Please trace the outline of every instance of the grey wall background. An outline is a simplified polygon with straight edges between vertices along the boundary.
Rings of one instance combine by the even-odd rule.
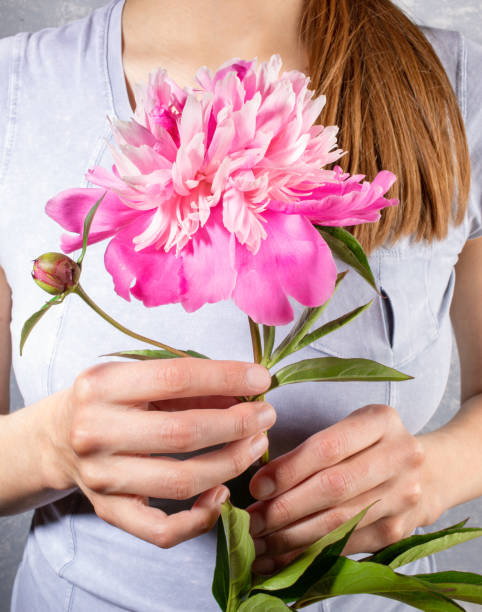
[[[22,31],[33,31],[49,26],[55,26],[83,17],[91,10],[106,4],[105,0],[13,0],[0,0],[0,38]],[[419,23],[461,31],[471,38],[482,42],[482,0],[461,0],[455,3],[451,0],[398,0],[398,4]],[[8,612],[11,588],[30,522],[31,512],[20,515],[0,518],[0,612]],[[439,555],[439,561],[443,569],[453,569],[482,572],[482,543],[477,540],[460,546]],[[452,374],[439,411],[427,426],[427,430],[435,429],[449,420],[458,409],[459,403],[458,359],[455,351],[452,362]],[[482,525],[482,505],[479,499],[452,509],[441,517],[433,528],[442,528],[471,516],[470,525]],[[13,378],[11,386],[13,408],[21,407],[23,403]],[[465,603],[464,608],[476,610],[476,606]]]

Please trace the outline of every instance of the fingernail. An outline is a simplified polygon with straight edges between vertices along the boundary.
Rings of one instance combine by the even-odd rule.
[[[214,500],[216,504],[221,504],[225,502],[228,498],[230,494],[229,490],[223,489],[219,491],[218,491],[216,495]]]
[[[255,536],[261,533],[265,526],[265,521],[259,513],[251,513],[250,516],[250,531],[251,535]]]
[[[265,476],[261,476],[252,484],[256,498],[263,498],[267,497],[272,494],[275,490],[275,484],[272,479]]]
[[[254,390],[259,391],[267,389],[271,381],[271,376],[266,368],[262,366],[253,366],[248,369],[247,374],[247,382],[254,392]]]
[[[258,423],[261,428],[267,428],[271,426],[275,422],[276,418],[276,413],[273,407],[265,407],[262,412],[258,416]]]
[[[260,559],[255,561],[252,567],[253,571],[257,573],[264,574],[269,574],[273,573],[275,568],[275,562],[271,559],[268,558],[264,559]]]
[[[261,538],[253,539],[256,555],[261,555],[266,552],[267,548],[267,546],[265,540]]]
[[[253,438],[251,442],[251,451],[253,458],[257,459],[263,454],[266,449],[268,445],[268,438],[264,433],[260,433]]]

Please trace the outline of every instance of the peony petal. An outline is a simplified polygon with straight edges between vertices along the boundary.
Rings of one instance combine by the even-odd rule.
[[[230,298],[236,281],[236,273],[234,265],[234,236],[225,230],[220,219],[221,214],[218,206],[211,214],[209,220],[203,228],[199,229],[181,252],[183,267],[184,290],[182,298],[182,305],[187,312],[193,312],[206,303],[211,303]]]
[[[256,322],[271,325],[281,325],[289,323],[293,318],[293,312],[286,295],[290,295],[305,306],[317,306],[324,303],[333,293],[337,272],[330,249],[310,222],[303,218],[268,212],[265,214],[268,238],[261,243],[258,253],[254,256],[244,247],[236,244],[236,266],[238,277],[233,295],[234,302]]]
[[[162,249],[151,247],[139,252],[135,252],[133,238],[145,229],[149,221],[149,215],[145,214],[126,228],[120,231],[109,244],[106,250],[104,259],[106,268],[113,278],[115,290],[121,297],[130,301],[130,294],[142,301],[145,306],[151,307],[180,301],[181,291],[181,259],[176,257],[172,251],[167,253]]]
[[[380,218],[379,210],[385,207],[395,205],[399,202],[395,199],[387,199],[383,197],[396,179],[392,173],[387,171],[380,171],[371,183],[365,182],[360,185],[359,181],[364,177],[360,175],[353,176],[337,174],[343,179],[330,183],[326,183],[312,191],[310,195],[303,197],[294,202],[271,200],[268,209],[290,215],[303,215],[314,223],[337,226],[348,226],[368,222],[375,222]]]
[[[280,325],[289,323],[293,318],[293,310],[287,298],[277,274],[276,260],[270,248],[270,244],[267,239],[262,244],[258,252],[255,256],[245,247],[236,242],[235,263],[237,274],[236,286],[233,291],[232,297],[237,306],[256,322],[268,325]]]
[[[108,237],[133,220],[139,215],[138,211],[129,208],[113,193],[100,188],[75,188],[62,191],[47,202],[46,207],[46,213],[68,231],[75,232],[78,236],[63,235],[61,247],[64,251],[69,252],[81,247],[84,221],[89,211],[105,192],[106,194],[95,214],[89,235],[89,245]]]
[[[330,249],[319,233],[307,219],[301,216],[292,216],[274,213],[264,213],[267,219],[268,239],[271,243],[271,249],[275,257],[279,277],[284,290],[304,306],[312,307],[320,305],[326,302],[333,292],[337,274],[336,266]]]

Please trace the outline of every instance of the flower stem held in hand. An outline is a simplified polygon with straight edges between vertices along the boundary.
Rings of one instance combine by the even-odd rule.
[[[105,320],[113,326],[125,334],[133,338],[169,351],[181,357],[190,357],[189,354],[169,346],[136,333],[128,329],[116,321],[96,304],[85,292],[78,283],[73,292],[76,294],[98,314]]]
[[[263,355],[263,352],[261,344],[261,338],[258,324],[252,320],[252,318],[248,316],[249,323],[251,335],[252,344],[253,348],[253,355],[255,363],[261,363]],[[260,459],[259,462],[263,465],[267,464],[269,460],[269,449],[268,447]],[[265,394],[255,396],[248,398],[248,401],[254,401],[254,399],[261,401],[265,400]],[[265,435],[268,436],[267,431],[264,431]]]

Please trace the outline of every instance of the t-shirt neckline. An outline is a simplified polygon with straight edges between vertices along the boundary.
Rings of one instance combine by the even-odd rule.
[[[128,94],[122,59],[122,11],[126,0],[114,0],[110,7],[110,11],[107,17],[107,34],[106,38],[107,42],[107,64],[106,68],[111,90],[113,110],[117,117],[123,120],[127,120],[133,116],[134,112],[131,106]]]

